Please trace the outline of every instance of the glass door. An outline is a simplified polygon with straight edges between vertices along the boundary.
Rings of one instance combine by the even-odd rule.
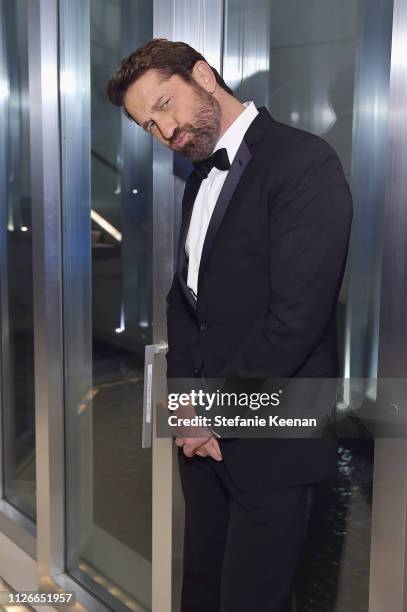
[[[143,420],[144,360],[145,347],[153,343],[153,151],[151,138],[109,103],[106,93],[107,83],[126,55],[153,37],[153,3],[125,0],[93,0],[82,2],[61,0],[59,4],[62,162],[62,186],[64,286],[65,387],[67,468],[66,499],[66,561],[68,573],[114,609],[152,610],[152,448],[142,448]]]
[[[25,0],[1,0],[0,7],[1,48],[0,53],[0,102],[2,127],[0,134],[1,159],[0,168],[1,250],[2,254],[0,276],[1,294],[1,369],[3,422],[4,499],[25,516],[35,522],[36,516],[35,415],[34,366],[33,277],[32,254],[32,209],[30,163],[30,127],[28,66],[27,5]]]

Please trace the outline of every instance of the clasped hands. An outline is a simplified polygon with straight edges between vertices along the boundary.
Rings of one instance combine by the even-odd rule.
[[[222,461],[222,455],[219,444],[216,438],[210,431],[203,427],[197,426],[183,426],[175,428],[176,434],[175,443],[178,447],[182,447],[184,455],[191,458],[195,455],[202,457],[211,457],[217,461]],[[177,416],[182,419],[193,418],[196,414],[194,406],[190,403],[185,406],[180,406],[177,410]]]
[[[218,461],[222,461],[222,456],[217,439],[211,434],[207,439],[200,437],[175,437],[175,443],[176,445],[183,448],[183,452],[185,456],[190,457],[197,455],[203,457],[209,456]]]

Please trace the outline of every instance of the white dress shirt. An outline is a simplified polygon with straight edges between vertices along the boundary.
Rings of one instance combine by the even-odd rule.
[[[199,267],[204,241],[212,214],[217,200],[227,175],[228,170],[220,170],[214,167],[202,182],[195,200],[188,233],[186,240],[185,249],[188,259],[188,269],[187,284],[196,298],[198,292],[197,287]],[[221,148],[226,148],[231,165],[234,158],[248,128],[258,113],[257,109],[253,101],[244,102],[245,109],[228,128],[218,141],[212,153]]]

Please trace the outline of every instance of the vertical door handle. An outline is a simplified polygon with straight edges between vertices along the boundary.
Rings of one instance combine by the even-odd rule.
[[[168,351],[168,345],[164,342],[145,346],[145,358],[144,381],[143,408],[142,448],[147,448],[151,447],[152,441],[153,395],[154,387],[154,375],[155,355],[164,354]]]

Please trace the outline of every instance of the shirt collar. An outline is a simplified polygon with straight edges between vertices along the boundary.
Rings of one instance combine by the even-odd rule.
[[[244,101],[245,110],[242,111],[224,133],[218,141],[213,151],[214,152],[221,148],[226,148],[230,164],[231,164],[249,126],[259,112],[256,107],[253,101]]]

